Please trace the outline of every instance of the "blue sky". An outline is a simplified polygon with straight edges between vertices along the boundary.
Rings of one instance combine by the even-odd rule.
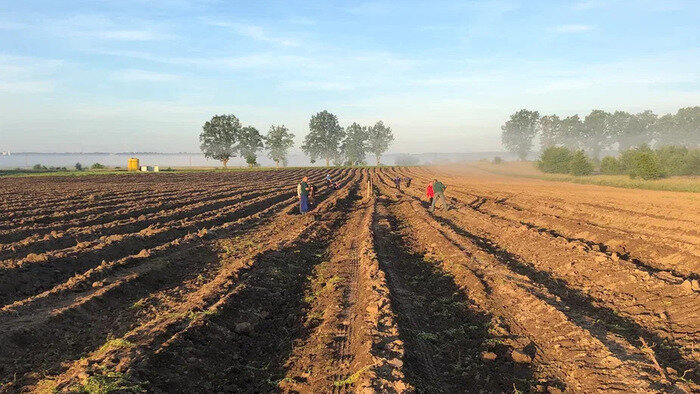
[[[310,114],[326,109],[338,115],[342,125],[383,121],[393,127],[397,139],[392,152],[462,152],[500,150],[500,127],[509,114],[521,108],[537,109],[544,114],[585,114],[592,109],[673,112],[680,107],[700,104],[700,1],[497,1],[363,2],[167,0],[71,1],[0,0],[0,150],[27,151],[197,151],[200,126],[214,114],[231,113],[265,133],[271,124],[286,124],[297,136],[298,144],[307,132]]]

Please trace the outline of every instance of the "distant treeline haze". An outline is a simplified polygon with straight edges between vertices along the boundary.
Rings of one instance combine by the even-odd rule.
[[[601,150],[614,149],[621,151],[644,144],[655,147],[670,146],[680,146],[692,149],[700,147],[700,106],[680,108],[676,113],[659,116],[648,110],[634,115],[624,111],[607,112],[602,110],[594,110],[582,119],[578,114],[562,118],[556,114],[540,116],[539,112],[523,109],[511,115],[509,120],[502,126],[502,142],[508,150],[518,155],[524,161],[531,150],[535,137],[539,136],[542,151],[550,147],[559,146],[574,150],[584,149],[595,161],[599,159]]]

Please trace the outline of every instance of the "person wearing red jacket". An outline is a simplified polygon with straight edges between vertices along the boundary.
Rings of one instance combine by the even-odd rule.
[[[434,197],[434,192],[432,183],[429,183],[426,190],[426,196],[428,199],[428,204],[431,205],[432,205],[432,201]]]

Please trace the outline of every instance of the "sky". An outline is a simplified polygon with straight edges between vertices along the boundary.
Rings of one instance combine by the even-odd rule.
[[[432,1],[418,2],[150,0],[78,1],[0,0],[0,150],[52,152],[198,151],[201,125],[215,114],[231,114],[265,134],[271,125],[285,124],[296,136],[297,147],[302,143],[311,115],[326,109],[337,115],[343,127],[355,122],[370,125],[379,120],[393,128],[396,139],[389,152],[477,152],[501,150],[500,127],[511,113],[523,108],[561,115],[584,114],[593,109],[639,111],[650,109],[657,113],[675,112],[678,108],[700,104],[700,1],[596,0],[572,1],[497,0],[491,1]]]

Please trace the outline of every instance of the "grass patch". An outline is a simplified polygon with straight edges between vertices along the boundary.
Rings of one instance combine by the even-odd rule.
[[[109,338],[108,336],[108,340],[100,347],[98,351],[102,352],[114,349],[125,348],[130,348],[135,345],[131,342],[122,338]]]
[[[438,339],[437,335],[429,332],[421,331],[416,334],[417,338],[424,341],[437,341]]]
[[[135,302],[131,305],[130,309],[140,309],[144,307],[146,303],[146,299],[144,298],[142,298]]]
[[[333,276],[326,282],[326,286],[331,287],[338,283],[340,283],[344,280],[341,277],[337,276]]]
[[[104,370],[102,374],[90,376],[83,384],[70,390],[69,392],[74,393],[104,394],[117,392],[126,393],[142,393],[146,391],[142,384],[129,381],[124,374],[114,371],[108,371]]]
[[[541,172],[534,167],[533,162],[514,162],[497,165],[489,163],[478,162],[470,165],[481,170],[492,173],[501,175],[552,181],[615,187],[624,188],[700,193],[700,177],[694,176],[676,176],[663,179],[651,180],[633,179],[626,175],[599,175],[577,176],[562,174],[549,174]]]
[[[368,370],[371,366],[367,365],[369,366],[364,367],[358,371],[354,373],[347,378],[343,380],[336,381],[332,384],[336,387],[343,387],[348,385],[352,385],[357,382],[357,381],[361,375],[363,373]]]
[[[316,311],[318,312],[312,312],[307,315],[307,323],[311,326],[316,326],[320,324],[323,320],[324,313],[320,311]]]
[[[57,381],[53,379],[45,379],[38,382],[34,388],[35,392],[39,394],[49,394],[57,392]]]

